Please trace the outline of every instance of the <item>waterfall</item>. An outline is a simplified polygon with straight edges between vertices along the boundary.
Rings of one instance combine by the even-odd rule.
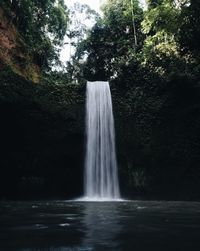
[[[115,138],[114,123],[112,107],[112,103],[110,89],[108,82],[97,81],[95,82],[87,82],[86,107],[86,154],[85,163],[84,186],[84,194],[86,198],[93,199],[116,199],[120,197],[118,178],[117,167],[115,144]]]

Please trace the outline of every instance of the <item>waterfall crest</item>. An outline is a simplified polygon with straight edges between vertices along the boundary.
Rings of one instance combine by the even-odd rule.
[[[115,138],[114,123],[112,107],[112,103],[110,89],[108,82],[97,81],[95,82],[87,82],[86,99],[86,154],[85,163],[84,186],[84,194],[86,198],[93,199],[100,199],[104,198],[109,199],[115,199],[120,198],[119,186],[117,168],[116,154],[115,145]]]

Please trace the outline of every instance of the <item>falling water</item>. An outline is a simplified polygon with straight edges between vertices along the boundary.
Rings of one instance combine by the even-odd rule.
[[[112,107],[112,103],[110,89],[108,82],[96,81],[98,82],[87,82],[86,123],[86,135],[87,139],[86,144],[85,175],[85,179],[84,183],[85,187],[85,196],[89,199],[116,199],[120,197],[119,187],[118,180],[117,167],[115,145],[115,138],[114,123]]]

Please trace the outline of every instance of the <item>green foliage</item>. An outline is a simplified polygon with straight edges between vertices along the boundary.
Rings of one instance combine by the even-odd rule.
[[[172,0],[165,0],[163,1],[149,1],[149,9],[145,12],[144,19],[142,23],[143,31],[147,36],[141,53],[141,57],[143,61],[143,63],[148,65],[161,75],[163,75],[174,67],[180,59],[179,46],[176,40],[176,34],[179,27],[179,21],[180,11]]]
[[[9,66],[5,65],[1,68],[0,75],[1,84],[0,91],[0,102],[17,103],[26,103],[24,104],[34,103],[41,107],[49,112],[55,113],[58,112],[64,116],[66,109],[70,109],[70,106],[78,104],[83,103],[83,87],[69,82],[68,78],[67,73],[61,73],[63,74],[57,72],[45,73],[42,77],[39,84],[36,85],[31,82],[26,80],[13,72]]]
[[[200,11],[200,3],[199,1],[191,0],[189,5],[187,2],[183,5],[182,5],[180,17],[179,21],[180,23],[179,41],[181,45],[186,52],[188,51],[196,53],[199,55],[200,43],[200,25],[199,27],[200,17],[199,13]]]
[[[156,32],[160,32],[164,30],[167,34],[175,34],[177,31],[178,23],[177,23],[179,12],[180,12],[173,3],[173,1],[165,0],[160,2],[162,3],[153,8],[152,7],[146,11],[142,25],[143,25],[143,30],[145,34],[155,34]]]
[[[141,32],[142,9],[139,6],[138,1],[134,1],[133,7],[130,1],[110,1],[103,7],[104,17],[101,19],[99,19],[92,29],[87,39],[80,43],[77,49],[76,58],[77,60],[84,59],[85,56],[87,56],[87,60],[86,64],[83,64],[82,67],[84,74],[87,79],[107,79],[111,77],[115,77],[120,73],[121,66],[125,65],[129,65],[133,59],[136,55],[135,53],[136,47],[134,37],[133,23],[132,8],[133,8],[135,26],[137,31],[138,49],[142,46],[143,40],[143,36]]]
[[[62,41],[66,33],[68,18],[68,12],[63,0],[41,0],[14,0],[12,1],[6,0],[1,1],[1,5],[7,12],[10,17],[11,21],[14,23],[23,39],[27,45],[29,49],[30,54],[34,55],[34,59],[36,63],[45,68],[50,66],[51,62],[58,59],[56,49],[58,46],[62,45]]]
[[[70,44],[75,47],[77,46],[77,44],[81,42],[87,35],[89,29],[87,25],[88,22],[94,23],[99,19],[99,15],[96,11],[91,9],[88,5],[84,4],[83,5],[77,2],[69,9],[69,25],[67,33],[67,35],[70,40]]]
[[[117,79],[119,84],[122,80],[124,85],[132,85],[138,81],[142,81],[143,68],[148,73],[145,77],[151,79],[151,73],[159,75],[167,79],[172,75],[182,73],[189,74],[195,71],[198,75],[198,60],[189,54],[183,54],[183,28],[183,24],[187,17],[185,9],[189,10],[192,8],[188,1],[175,1],[171,0],[157,1],[149,1],[148,10],[143,13],[139,6],[138,1],[133,1],[133,4],[129,1],[114,0],[106,2],[103,8],[103,17],[96,22],[87,39],[78,44],[74,61],[76,67],[76,71],[80,73],[77,77],[83,77],[89,79]],[[138,43],[137,47],[135,46],[133,20],[134,18]],[[192,34],[195,34],[194,29]],[[185,34],[188,32],[184,30]]]

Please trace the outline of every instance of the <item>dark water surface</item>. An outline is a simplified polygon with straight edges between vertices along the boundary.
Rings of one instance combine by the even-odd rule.
[[[190,202],[150,202],[146,201],[116,202],[78,202],[56,201],[48,202],[0,202],[0,251],[72,251],[115,250],[129,250],[134,251],[153,250],[166,251],[175,250],[179,251],[188,250],[200,250],[200,203]]]

